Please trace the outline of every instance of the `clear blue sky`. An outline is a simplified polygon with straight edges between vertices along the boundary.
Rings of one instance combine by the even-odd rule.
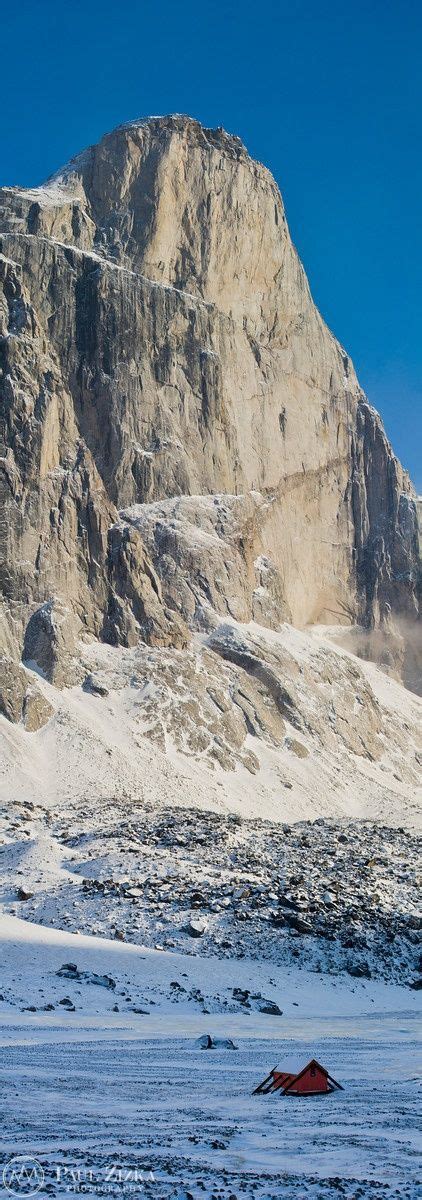
[[[315,299],[330,326],[349,351],[371,402],[380,410],[396,450],[422,493],[422,237],[422,7],[419,0],[272,0],[225,3],[220,0],[154,0],[120,0],[119,4],[104,0],[23,0],[3,4],[2,26],[1,183],[34,185],[114,125],[141,115],[184,112],[240,135],[251,153],[271,168],[282,190],[292,234],[306,268]]]

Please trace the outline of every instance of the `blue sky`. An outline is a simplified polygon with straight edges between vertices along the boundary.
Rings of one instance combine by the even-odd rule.
[[[22,0],[4,6],[2,24],[1,183],[32,185],[39,182],[79,150],[116,124],[142,115],[181,111],[240,135],[251,153],[271,168],[282,190],[292,235],[304,263],[315,299],[328,323],[350,353],[369,399],[381,412],[394,447],[422,493],[422,237],[422,7],[419,0],[303,0],[222,3],[126,0],[111,4],[108,0]]]

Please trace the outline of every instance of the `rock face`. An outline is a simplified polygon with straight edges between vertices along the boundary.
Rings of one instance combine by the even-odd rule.
[[[13,722],[22,722],[25,729],[29,732],[34,732],[45,724],[52,714],[52,707],[20,665],[4,655],[0,660],[0,713]]]
[[[416,503],[410,482],[392,452],[379,419],[360,390],[350,359],[328,330],[315,307],[287,227],[280,193],[268,170],[251,160],[240,140],[181,116],[134,122],[106,136],[39,189],[2,189],[0,236],[1,535],[1,576],[8,633],[7,653],[34,662],[57,684],[73,682],[78,638],[88,635],[116,644],[186,647],[190,629],[213,629],[216,614],[278,628],[281,622],[361,624],[368,630],[367,653],[379,653],[375,630],[388,642],[394,628],[403,675],[416,691],[420,687],[419,551]]]

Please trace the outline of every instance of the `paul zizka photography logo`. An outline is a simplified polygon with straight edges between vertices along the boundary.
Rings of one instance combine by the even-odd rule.
[[[28,1197],[36,1195],[44,1184],[44,1171],[40,1163],[35,1159],[28,1156],[16,1156],[3,1168],[2,1177],[4,1187],[12,1196],[21,1197]]]
[[[94,1190],[96,1184],[101,1184],[101,1194],[114,1193],[123,1187],[125,1197],[134,1192],[142,1192],[145,1182],[156,1182],[152,1170],[147,1171],[134,1167],[111,1163],[106,1167],[97,1169],[81,1166],[55,1166],[51,1173],[51,1179],[62,1186],[67,1193],[77,1194],[82,1192],[87,1193]],[[15,1156],[3,1169],[2,1178],[4,1187],[11,1196],[20,1197],[36,1196],[42,1188],[45,1180],[45,1172],[39,1161],[29,1156]]]

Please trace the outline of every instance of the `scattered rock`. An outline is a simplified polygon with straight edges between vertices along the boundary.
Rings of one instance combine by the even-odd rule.
[[[195,1043],[200,1049],[218,1049],[237,1050],[238,1048],[236,1044],[229,1038],[214,1038],[208,1034],[199,1036]]]
[[[79,971],[76,965],[72,963],[70,964],[64,964],[56,973],[59,977],[71,979],[77,981],[83,981],[90,984],[111,989],[115,989],[116,985],[116,981],[111,977],[107,975],[99,975],[93,972],[85,971]]]
[[[349,963],[346,965],[346,969],[349,975],[353,977],[360,978],[364,978],[371,979],[371,972],[368,963],[364,962],[360,963]]]
[[[289,737],[285,739],[285,746],[293,753],[299,758],[307,758],[309,755],[309,751],[303,743],[296,739]]]
[[[86,676],[86,677],[83,683],[83,690],[90,693],[101,697],[105,697],[109,695],[109,690],[99,677],[91,673]]]
[[[265,1000],[264,1003],[259,1005],[259,1011],[264,1014],[276,1016],[280,1016],[284,1014],[276,1003],[270,1000]]]
[[[184,931],[189,934],[193,938],[199,938],[203,936],[206,931],[206,925],[200,921],[190,920],[184,927]]]
[[[26,901],[30,899],[34,896],[33,892],[20,886],[17,892],[17,896],[18,900],[22,901]]]

